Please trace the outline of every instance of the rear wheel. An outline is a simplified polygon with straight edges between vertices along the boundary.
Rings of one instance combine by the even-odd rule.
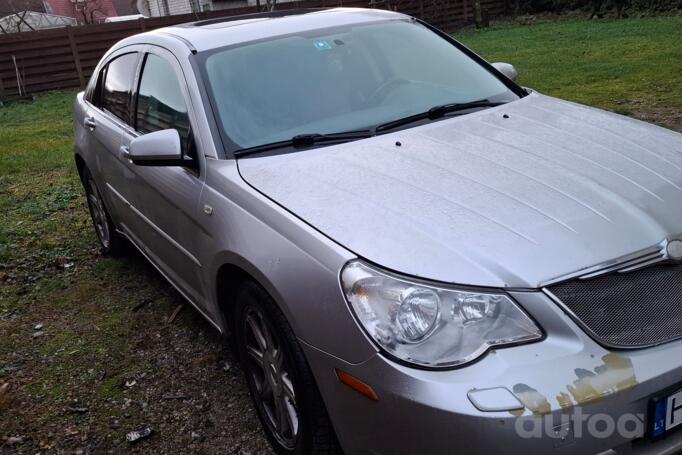
[[[246,282],[240,289],[237,296],[236,323],[235,331],[237,347],[249,388],[260,420],[271,444],[278,454],[332,454],[341,452],[326,411],[313,377],[294,334],[283,314],[265,291],[254,282]]]
[[[82,174],[82,180],[86,195],[88,207],[101,248],[103,255],[120,255],[123,251],[124,245],[123,240],[116,231],[109,215],[107,211],[100,193],[95,181],[88,169],[84,168]]]

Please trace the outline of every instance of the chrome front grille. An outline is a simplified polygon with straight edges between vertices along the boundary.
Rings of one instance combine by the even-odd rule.
[[[668,342],[682,337],[682,264],[661,264],[623,273],[612,273],[587,280],[578,278],[545,288],[565,309],[581,327],[597,341],[605,346],[624,348],[640,348]]]

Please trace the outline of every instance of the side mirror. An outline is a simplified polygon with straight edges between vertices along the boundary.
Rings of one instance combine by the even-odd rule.
[[[185,160],[183,160],[181,142],[179,134],[175,129],[167,129],[146,134],[138,137],[132,140],[129,147],[122,147],[122,153],[124,157],[130,159],[135,165],[156,166],[186,166]]]
[[[492,66],[512,81],[516,82],[518,76],[518,72],[514,66],[510,64],[501,62],[492,63]]]

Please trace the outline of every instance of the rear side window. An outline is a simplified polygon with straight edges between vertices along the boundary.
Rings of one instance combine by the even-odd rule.
[[[185,155],[194,158],[194,150],[187,107],[175,72],[171,64],[164,59],[154,54],[147,54],[139,86],[136,113],[136,130],[144,134],[166,129],[176,129],[181,137],[182,147]]]
[[[138,56],[136,52],[120,56],[109,62],[103,74],[103,82],[100,100],[101,107],[127,123],[130,121],[130,106],[131,96],[136,70],[137,60]]]

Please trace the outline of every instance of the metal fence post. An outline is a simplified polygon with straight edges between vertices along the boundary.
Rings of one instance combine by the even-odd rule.
[[[77,47],[74,36],[72,26],[68,26],[66,27],[72,53],[76,70],[78,75],[80,87],[85,87],[85,80],[79,56]]]
[[[1,107],[2,103],[6,98],[6,97],[2,76],[0,76],[0,105]]]

